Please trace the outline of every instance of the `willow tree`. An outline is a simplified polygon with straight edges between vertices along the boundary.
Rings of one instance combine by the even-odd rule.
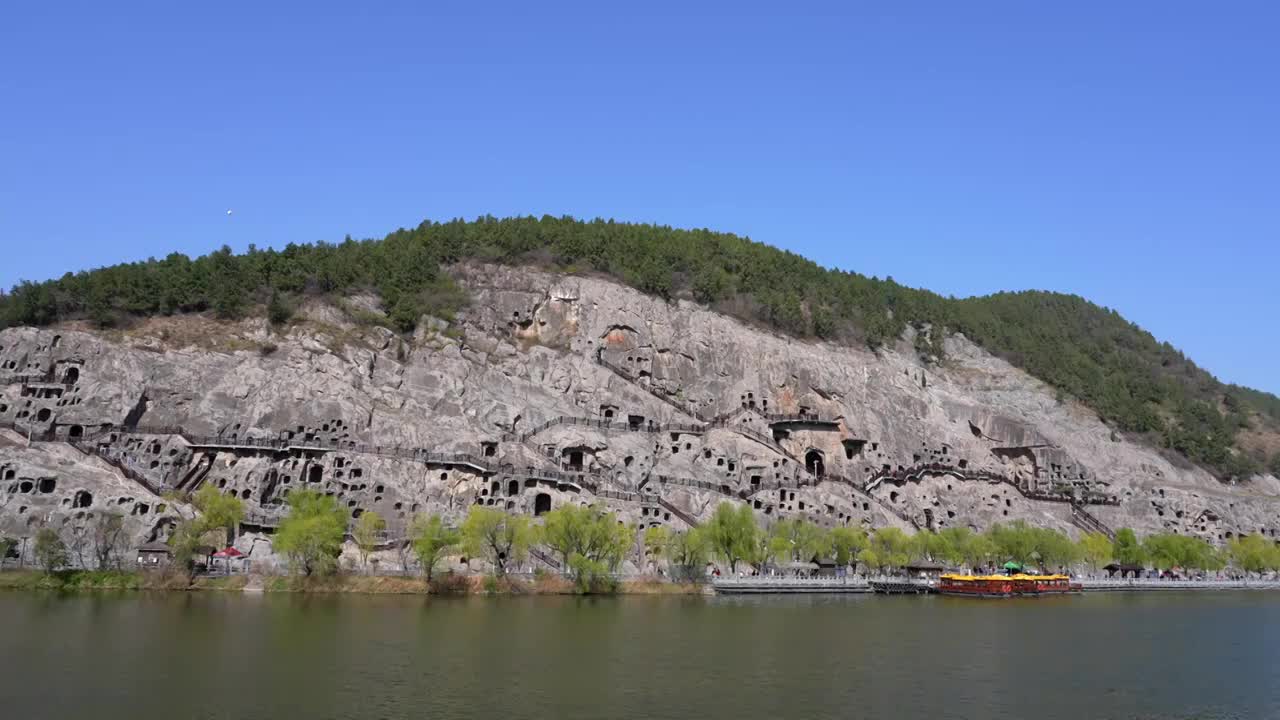
[[[535,537],[528,516],[510,514],[495,508],[476,505],[471,508],[461,527],[462,543],[467,552],[473,555],[485,557],[493,566],[497,575],[505,575],[508,563],[523,561]]]
[[[413,551],[423,568],[428,584],[432,582],[434,571],[440,560],[457,547],[461,541],[461,535],[456,529],[447,525],[438,514],[425,518],[417,516],[411,526],[410,541]]]
[[[738,564],[756,554],[759,541],[759,532],[752,509],[746,505],[737,506],[729,502],[722,502],[715,510],[711,519],[703,526],[711,549],[720,558],[729,565],[731,571],[736,573]]]
[[[288,496],[289,515],[282,521],[272,541],[273,547],[279,552],[287,556],[293,568],[306,576],[331,573],[336,569],[346,531],[346,516],[333,497],[309,490],[294,490]]]
[[[385,537],[387,525],[386,520],[382,518],[380,514],[374,511],[367,511],[362,513],[356,524],[352,534],[360,555],[362,565],[367,569],[368,557],[377,546],[382,543]]]

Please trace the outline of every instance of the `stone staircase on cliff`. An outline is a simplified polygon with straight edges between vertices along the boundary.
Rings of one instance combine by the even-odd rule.
[[[1101,533],[1114,543],[1116,539],[1115,533],[1112,530],[1093,515],[1076,503],[1072,503],[1071,507],[1072,515],[1071,521],[1073,525],[1087,532],[1097,533]]]

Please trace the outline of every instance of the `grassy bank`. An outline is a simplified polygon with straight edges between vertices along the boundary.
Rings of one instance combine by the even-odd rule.
[[[190,584],[185,577],[172,576],[132,571],[104,571],[70,570],[48,574],[35,570],[13,570],[0,573],[0,589],[67,591],[157,590],[178,591],[197,590],[220,591],[241,591],[247,582],[246,577],[199,578]]]
[[[529,579],[455,575],[439,577],[430,585],[423,577],[347,575],[309,577],[291,576],[270,576],[260,578],[263,592],[302,593],[484,595],[558,595],[577,594],[573,584],[562,576],[546,574]],[[40,590],[65,592],[132,590],[169,591],[243,591],[252,579],[245,576],[199,578],[188,584],[186,577],[153,573],[112,571],[62,571],[49,575],[37,570],[13,570],[0,572],[0,590]],[[702,587],[691,584],[678,584],[653,580],[637,580],[621,582],[612,594],[658,595],[701,594]]]
[[[562,576],[547,574],[530,579],[486,576],[444,576],[429,584],[422,577],[338,575],[319,577],[269,577],[263,579],[263,590],[269,592],[388,594],[485,595],[565,595],[578,594],[573,583]],[[613,592],[600,594],[648,595],[702,594],[702,587],[692,584],[678,584],[653,580],[622,581]]]

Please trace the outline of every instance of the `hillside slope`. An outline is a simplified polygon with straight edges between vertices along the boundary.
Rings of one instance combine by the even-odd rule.
[[[227,249],[192,261],[181,255],[76,274],[45,283],[24,283],[0,299],[0,326],[43,325],[71,319],[88,319],[99,327],[126,326],[136,318],[211,310],[220,317],[234,320],[256,305],[266,306],[271,319],[283,322],[304,298],[374,291],[382,298],[389,327],[411,332],[425,313],[448,318],[468,301],[441,265],[476,260],[606,275],[661,299],[693,299],[719,311],[802,338],[814,338],[874,349],[894,343],[910,329],[917,354],[936,363],[946,361],[946,336],[957,332],[1088,406],[1116,430],[1172,450],[1227,479],[1245,479],[1268,467],[1280,472],[1280,399],[1268,394],[1222,384],[1178,352],[1116,314],[1077,297],[1043,292],[1006,293],[960,301],[853,273],[827,270],[799,256],[728,234],[642,225],[543,217],[425,223],[412,230],[399,230],[382,240],[299,246],[234,255]]]
[[[273,328],[263,317],[219,321],[210,314],[146,318],[124,329],[99,329],[86,320],[0,330],[0,441],[0,533],[15,535],[39,524],[72,525],[105,508],[126,511],[137,540],[163,536],[176,517],[161,495],[212,484],[247,501],[249,532],[271,532],[288,488],[309,485],[333,493],[354,517],[373,508],[389,519],[394,536],[419,512],[440,512],[455,518],[476,502],[536,514],[566,502],[604,502],[632,522],[680,527],[704,520],[719,501],[747,502],[765,517],[805,516],[825,525],[982,528],[1015,518],[1065,530],[1123,527],[1195,534],[1217,541],[1248,532],[1273,536],[1280,527],[1280,481],[1265,473],[1246,484],[1222,483],[1210,472],[1108,426],[1091,410],[955,332],[941,342],[942,364],[921,357],[915,328],[873,350],[756,327],[688,300],[669,301],[603,278],[472,263],[447,268],[470,301],[451,320],[427,319],[408,337],[398,334],[375,296],[300,301],[290,322]]]

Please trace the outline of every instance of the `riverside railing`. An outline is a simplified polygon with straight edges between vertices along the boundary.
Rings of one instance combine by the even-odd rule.
[[[723,593],[843,592],[872,593],[871,579],[858,576],[804,576],[758,575],[756,576],[723,576],[711,578],[711,585],[717,592]]]
[[[1137,579],[1085,579],[1079,580],[1085,590],[1165,590],[1169,591],[1186,590],[1230,590],[1241,589],[1264,590],[1280,590],[1280,580],[1274,579],[1170,579],[1141,578]]]

